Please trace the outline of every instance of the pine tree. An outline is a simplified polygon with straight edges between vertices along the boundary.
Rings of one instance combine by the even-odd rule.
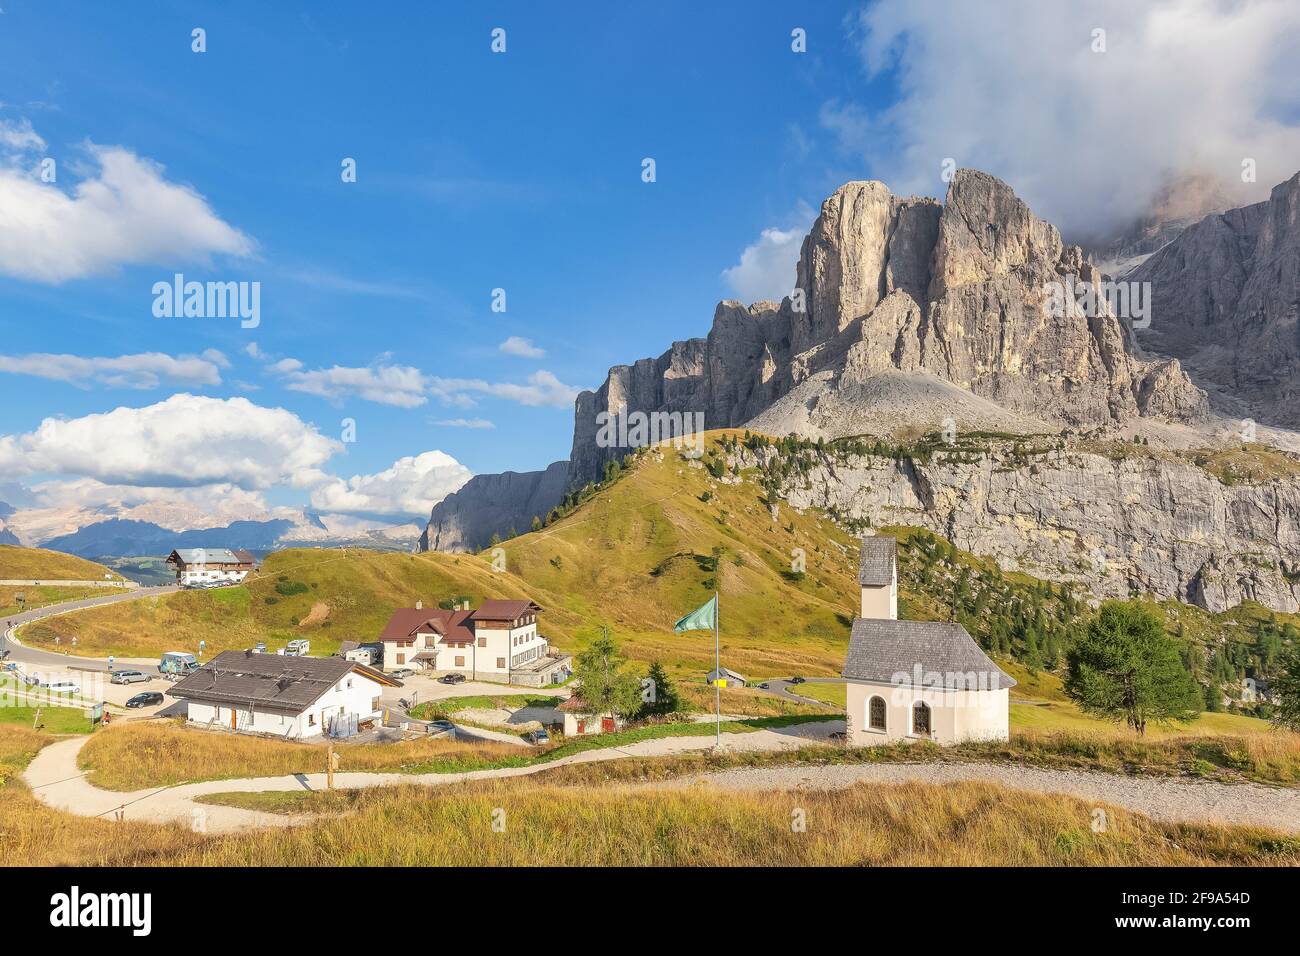
[[[1143,736],[1148,722],[1186,722],[1194,719],[1204,706],[1204,696],[1184,666],[1175,640],[1166,632],[1160,618],[1139,602],[1106,601],[1069,653],[1065,691],[1087,712],[1125,723]]]

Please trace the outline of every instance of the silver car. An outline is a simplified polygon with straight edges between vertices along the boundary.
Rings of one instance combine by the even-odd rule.
[[[148,675],[143,672],[136,670],[118,670],[110,672],[110,682],[113,684],[128,684],[138,682],[146,682],[150,679]]]

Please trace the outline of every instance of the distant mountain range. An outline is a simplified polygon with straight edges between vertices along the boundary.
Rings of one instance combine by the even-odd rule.
[[[59,513],[22,509],[0,502],[0,544],[19,544],[42,547],[90,558],[165,556],[177,547],[217,547],[242,548],[262,553],[292,546],[360,546],[383,550],[411,551],[417,547],[421,529],[415,525],[378,525],[344,517],[281,508],[272,516],[236,519],[220,525],[202,526],[204,516],[188,508],[167,516],[174,524],[166,525],[136,517],[102,516],[82,511]],[[71,525],[75,530],[45,536],[50,526],[65,527]],[[136,508],[124,513],[140,513],[145,508]]]

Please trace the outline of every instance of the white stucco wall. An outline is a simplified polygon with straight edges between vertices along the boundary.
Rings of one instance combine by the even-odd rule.
[[[861,586],[861,617],[868,619],[880,619],[897,620],[897,586],[896,581],[888,586]]]
[[[243,581],[249,572],[245,570],[226,569],[214,566],[194,566],[181,571],[179,575],[179,584],[210,583],[224,581],[239,582]]]
[[[1009,732],[1009,694],[1007,689],[948,691],[936,688],[914,688],[910,686],[850,681],[847,685],[847,714],[849,729],[849,743],[856,747],[918,739],[929,739],[943,745],[978,740],[1007,740]],[[917,735],[912,725],[913,706],[918,700],[930,705],[932,734],[927,738]],[[882,731],[869,729],[868,701],[875,696],[882,697],[886,706],[886,729]]]
[[[321,735],[327,729],[329,719],[341,713],[356,714],[360,720],[380,718],[383,704],[377,704],[383,686],[377,682],[358,673],[350,673],[301,713],[296,715],[277,713],[247,706],[189,701],[187,709],[189,723],[228,730],[232,728],[232,710],[235,722],[233,730],[281,736],[292,739],[303,739]]]

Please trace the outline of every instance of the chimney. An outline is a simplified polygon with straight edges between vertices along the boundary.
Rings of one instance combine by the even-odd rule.
[[[415,607],[417,610],[421,610],[423,607],[422,601],[421,600],[417,600]]]

